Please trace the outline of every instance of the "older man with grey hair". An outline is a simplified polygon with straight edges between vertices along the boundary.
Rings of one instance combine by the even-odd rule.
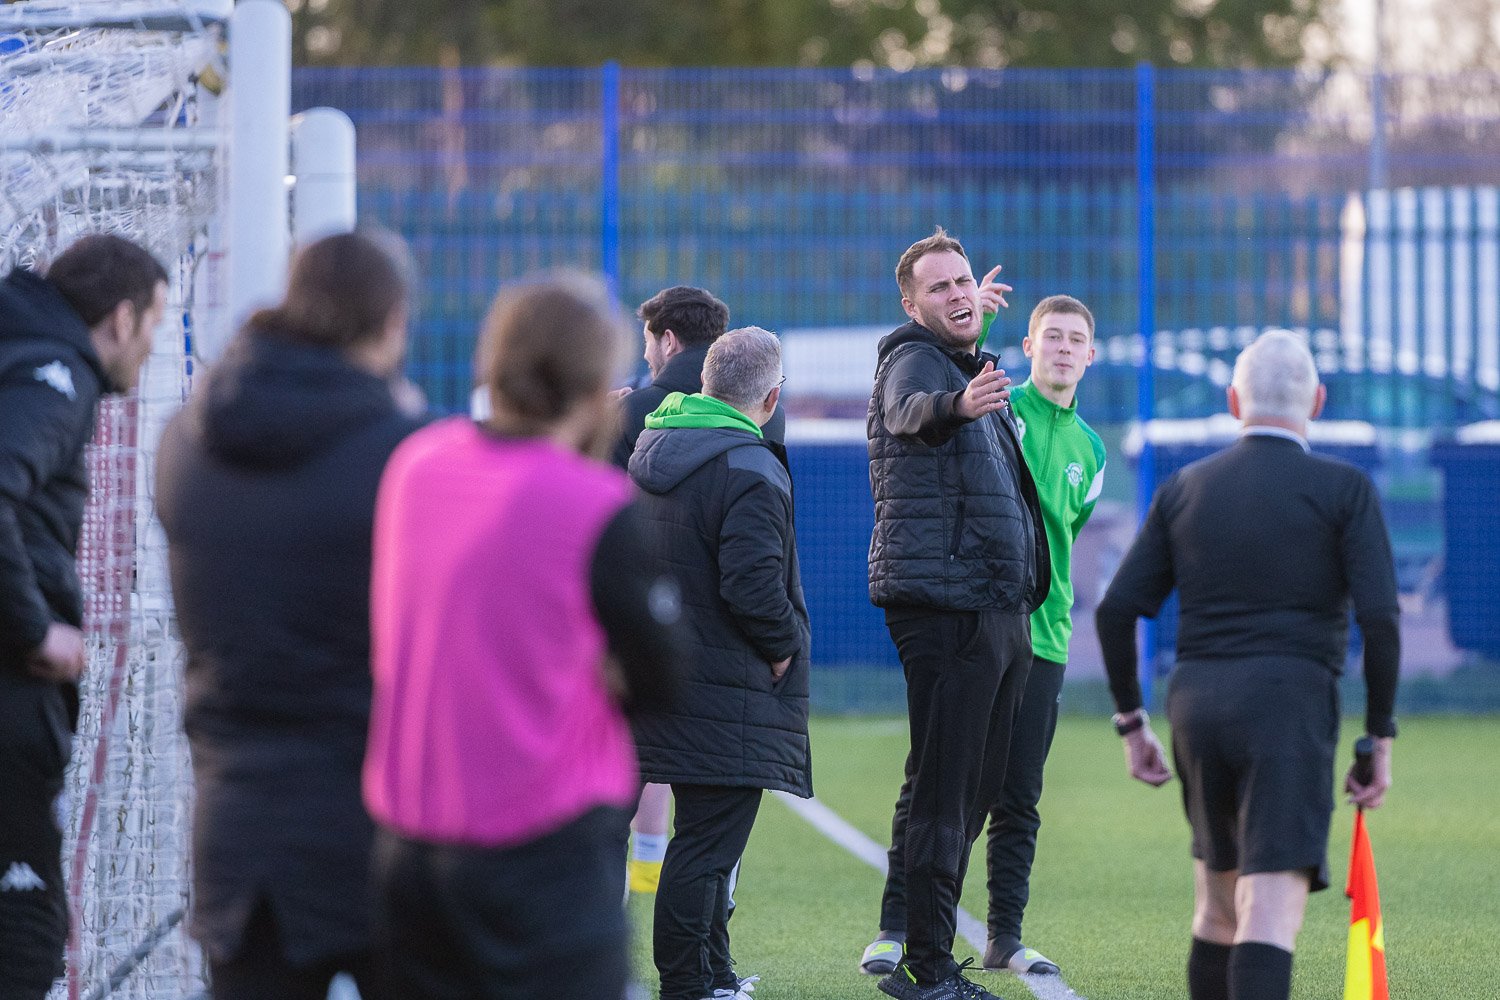
[[[672,393],[646,420],[628,469],[645,494],[640,505],[648,526],[648,541],[673,567],[681,579],[684,623],[692,644],[685,689],[668,713],[637,719],[635,731],[643,781],[670,784],[676,803],[674,834],[666,853],[655,903],[654,954],[664,1000],[746,997],[730,961],[727,922],[731,874],[746,845],[764,789],[783,790],[806,798],[812,794],[807,722],[810,632],[795,548],[790,477],[783,447],[761,433],[780,400],[782,373],[779,342],[766,330],[752,327],[726,333],[709,348],[703,367],[703,393]]]
[[[1138,617],[1154,617],[1174,586],[1181,597],[1176,664],[1167,699],[1175,767],[1181,779],[1195,862],[1195,908],[1187,973],[1190,1000],[1285,1000],[1289,997],[1293,951],[1309,892],[1328,887],[1327,845],[1339,720],[1338,679],[1345,661],[1349,604],[1364,635],[1365,727],[1375,744],[1373,777],[1364,785],[1350,773],[1343,784],[1354,804],[1379,807],[1392,779],[1390,765],[1399,654],[1399,616],[1392,554],[1376,491],[1368,476],[1350,464],[1311,453],[1306,430],[1327,398],[1306,344],[1290,331],[1270,331],[1240,355],[1228,393],[1229,411],[1244,425],[1237,444],[1182,469],[1159,488],[1138,536],[1097,609],[1096,621],[1131,776],[1157,787],[1171,779],[1161,744],[1149,725],[1136,676],[1135,624]]]

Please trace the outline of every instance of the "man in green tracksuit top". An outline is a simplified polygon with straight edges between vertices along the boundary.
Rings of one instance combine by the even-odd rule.
[[[1040,821],[1037,806],[1041,795],[1044,764],[1053,738],[1072,627],[1071,552],[1075,539],[1092,512],[1102,488],[1106,452],[1099,437],[1077,414],[1076,387],[1094,358],[1094,319],[1085,305],[1074,297],[1055,295],[1041,300],[1031,315],[1023,348],[1033,365],[1028,381],[1010,390],[1010,405],[1022,435],[1022,450],[1036,483],[1050,550],[1053,581],[1046,602],[1031,615],[1033,659],[1011,745],[1002,797],[991,809],[987,847],[989,907],[984,969],[1056,975],[1058,965],[1022,943],[1021,926]],[[905,936],[904,831],[908,789],[904,787],[895,815],[889,873],[883,898],[879,937],[864,952],[860,967],[866,973],[887,973],[900,957]]]

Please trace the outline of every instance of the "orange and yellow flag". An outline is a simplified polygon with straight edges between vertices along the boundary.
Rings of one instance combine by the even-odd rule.
[[[1344,1000],[1389,1000],[1386,969],[1383,926],[1374,861],[1361,810],[1356,813],[1346,894],[1351,901],[1351,909]]]

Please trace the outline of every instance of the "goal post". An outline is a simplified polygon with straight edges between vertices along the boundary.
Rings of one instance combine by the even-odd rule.
[[[136,392],[101,400],[94,438],[85,455],[92,484],[78,552],[89,663],[81,684],[82,708],[58,817],[65,831],[64,865],[72,923],[65,979],[54,988],[51,1000],[178,1000],[203,994],[203,957],[187,935],[192,780],[182,717],[183,653],[171,601],[164,534],[154,516],[152,491],[156,446],[164,425],[189,394],[195,362],[211,363],[250,310],[280,296],[292,239],[289,182],[290,26],[285,6],[275,0],[17,0],[0,5],[0,269],[21,265],[42,269],[81,234],[103,231],[122,234],[149,248],[169,269],[169,307]],[[350,125],[333,164],[308,152],[322,213],[305,210],[322,234],[353,226],[353,139]]]

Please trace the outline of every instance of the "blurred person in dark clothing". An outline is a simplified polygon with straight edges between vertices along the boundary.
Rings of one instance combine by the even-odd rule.
[[[638,500],[627,476],[601,461],[618,436],[617,406],[608,389],[625,359],[629,335],[614,302],[598,279],[568,275],[523,283],[501,293],[483,326],[475,366],[490,417],[444,419],[416,433],[395,451],[379,489],[372,588],[375,700],[364,778],[365,801],[379,824],[374,863],[380,950],[401,1000],[620,1000],[629,965],[621,845],[640,781],[626,713],[660,709],[670,698],[680,669],[677,636],[682,601],[676,580],[647,546]]]
[[[630,464],[631,476],[644,492],[641,502],[651,545],[681,576],[688,649],[685,691],[668,713],[636,722],[635,733],[644,779],[671,785],[676,804],[674,835],[667,848],[655,904],[653,950],[664,1000],[747,999],[752,982],[736,976],[729,951],[728,922],[732,874],[745,848],[764,790],[779,790],[805,797],[812,795],[808,723],[810,632],[797,558],[790,475],[783,448],[762,432],[777,406],[782,382],[780,347],[773,333],[754,327],[730,332],[712,344],[704,361],[702,394],[669,394],[647,421]]]
[[[17,267],[0,284],[0,812],[0,999],[40,1000],[61,973],[69,920],[61,867],[62,834],[54,813],[78,715],[78,682],[84,670],[83,596],[75,561],[89,485],[83,450],[94,433],[96,405],[103,394],[134,390],[165,309],[168,274],[147,250],[117,235],[87,235],[73,244],[42,275]]]
[[[191,932],[205,947],[215,1000],[323,998],[340,970],[352,974],[366,1000],[391,996],[373,970],[368,895],[372,824],[360,800],[360,776],[371,705],[369,598],[373,520],[378,480],[394,447],[421,424],[399,408],[395,392],[406,342],[409,279],[402,247],[386,239],[358,233],[331,236],[303,248],[293,263],[284,302],[252,316],[164,433],[158,457],[156,505],[167,534],[173,592],[187,656],[185,721],[196,781]]]
[[[1180,598],[1177,657],[1166,703],[1173,736],[1173,756],[1192,833],[1196,900],[1187,973],[1191,1000],[1285,1000],[1290,994],[1293,951],[1309,893],[1328,887],[1327,849],[1339,715],[1338,679],[1346,656],[1349,605],[1363,633],[1367,732],[1375,738],[1374,771],[1368,786],[1346,777],[1345,789],[1360,807],[1377,808],[1389,786],[1400,640],[1394,564],[1377,494],[1369,476],[1348,463],[1310,453],[1306,427],[1322,410],[1326,395],[1305,342],[1288,331],[1265,332],[1239,356],[1228,393],[1229,411],[1244,425],[1239,442],[1174,474],[1157,491],[1144,523],[1095,613],[1130,775],[1153,786],[1171,780],[1163,748],[1149,725],[1136,675],[1136,619],[1155,616],[1174,587]]]

